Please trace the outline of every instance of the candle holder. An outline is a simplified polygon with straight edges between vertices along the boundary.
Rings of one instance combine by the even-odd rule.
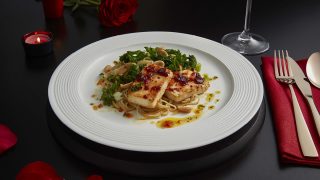
[[[51,32],[43,31],[35,31],[26,34],[22,37],[22,41],[26,55],[29,56],[43,56],[52,53],[53,49],[53,36]]]

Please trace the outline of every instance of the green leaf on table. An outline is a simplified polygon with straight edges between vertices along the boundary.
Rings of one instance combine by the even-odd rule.
[[[69,7],[74,6],[75,3],[70,1],[64,1],[64,6]]]
[[[73,13],[79,6],[79,4],[77,3],[73,6],[72,11]]]

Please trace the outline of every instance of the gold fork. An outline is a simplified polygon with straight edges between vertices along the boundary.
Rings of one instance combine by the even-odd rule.
[[[281,54],[280,55],[280,50],[278,50],[278,58],[277,56],[277,52],[275,49],[274,54],[274,70],[275,76],[277,80],[288,85],[291,93],[294,112],[296,128],[299,142],[302,152],[304,156],[313,157],[318,157],[318,154],[316,148],[314,144],[308,128],[303,115],[300,108],[298,101],[293,88],[292,85],[294,82],[294,80],[292,76],[292,71],[284,54],[284,50],[281,50]],[[288,56],[288,51],[286,51],[286,57]]]

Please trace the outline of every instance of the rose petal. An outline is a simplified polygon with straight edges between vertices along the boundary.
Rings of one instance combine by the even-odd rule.
[[[91,176],[87,177],[87,180],[103,180],[103,177],[99,175],[89,175]]]
[[[16,144],[17,140],[17,138],[16,136],[7,126],[0,124],[0,154],[4,153],[6,151]]]
[[[36,161],[27,165],[20,170],[16,177],[16,180],[63,180],[63,178],[59,176],[56,172],[56,171],[50,164],[40,161]]]

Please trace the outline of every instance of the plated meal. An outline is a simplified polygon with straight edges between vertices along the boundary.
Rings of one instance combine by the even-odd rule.
[[[200,116],[205,106],[199,103],[200,99],[200,95],[204,94],[210,86],[210,82],[218,77],[209,78],[208,74],[200,75],[201,66],[194,55],[187,55],[176,49],[167,49],[160,47],[145,47],[145,50],[128,51],[119,57],[119,60],[114,61],[113,65],[107,64],[99,75],[97,82],[98,93],[91,96],[97,100],[100,100],[101,103],[97,104],[92,103],[93,109],[96,110],[105,106],[116,108],[119,112],[123,112],[125,117],[133,117],[132,111],[137,111],[140,116],[139,119],[152,119],[161,117],[173,113],[189,113],[194,112],[195,115],[182,118],[167,118],[157,123],[159,127],[164,128],[174,127],[196,119]],[[206,98],[208,103],[214,98],[214,93],[208,93]],[[215,109],[212,105],[208,109]]]
[[[63,124],[78,134],[92,141],[108,146],[128,150],[147,152],[167,152],[190,149],[216,142],[230,136],[248,123],[259,109],[263,99],[263,85],[259,74],[254,66],[242,55],[214,41],[197,36],[179,33],[167,32],[143,32],[116,36],[100,40],[84,47],[68,56],[56,69],[52,75],[48,89],[48,95],[51,107]],[[169,89],[174,89],[174,85],[191,88],[191,84],[182,86],[184,79],[188,79],[188,83],[196,84],[203,89],[192,93],[177,93],[184,96],[176,97],[174,92]],[[107,79],[109,73],[113,72],[120,67],[120,64],[129,66],[133,69],[122,73],[121,79],[129,78],[128,72],[134,72],[141,75],[118,84],[120,76],[114,76]],[[169,64],[168,58],[174,57],[174,53],[186,60],[188,67],[178,63]],[[162,88],[163,84],[157,88],[161,84],[154,81],[159,77],[161,82],[167,82],[166,88]],[[190,113],[182,113],[183,107],[189,110],[188,106],[194,106]],[[192,98],[196,101],[199,97],[199,102],[192,105]],[[144,89],[146,77],[148,91]],[[154,58],[151,52],[156,52],[157,58]],[[111,87],[114,83],[115,91],[106,87]],[[206,85],[207,79],[209,83],[208,89]],[[103,78],[106,82],[98,81]],[[149,52],[143,47],[148,47]],[[155,47],[163,47],[161,50]],[[121,63],[113,63],[114,60]],[[148,102],[143,96],[147,96]],[[181,103],[187,103],[181,107]],[[154,75],[148,77],[149,73]],[[111,101],[107,101],[110,96]]]

